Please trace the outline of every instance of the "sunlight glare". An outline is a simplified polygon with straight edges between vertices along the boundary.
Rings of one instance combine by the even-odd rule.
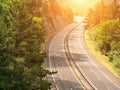
[[[99,1],[100,0],[70,0],[73,1],[76,5],[80,4],[78,5],[86,5],[84,6],[95,5],[93,4]]]

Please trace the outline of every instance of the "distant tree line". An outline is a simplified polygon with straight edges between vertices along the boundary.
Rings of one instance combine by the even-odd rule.
[[[43,50],[42,44],[45,42],[46,32],[47,32],[44,25],[44,18],[47,17],[48,20],[49,18],[48,17],[52,17],[51,14],[47,16],[48,11],[49,13],[49,9],[51,9],[51,12],[55,17],[57,13],[59,15],[62,13],[55,12],[59,11],[61,7],[60,8],[56,1],[56,3],[51,0],[0,0],[0,90],[46,90],[50,89],[51,84],[49,81],[45,79],[47,75],[51,75],[57,73],[55,72],[51,72],[43,67],[44,59],[46,57],[46,53]],[[67,19],[62,14],[61,17],[63,17],[63,19]],[[50,19],[49,22],[51,25],[52,23],[53,18],[50,22]],[[69,13],[64,9],[65,11],[61,12]],[[53,5],[57,5],[54,8],[53,7],[52,9]],[[57,10],[53,9],[58,8]],[[72,13],[69,9],[70,13],[71,13]]]
[[[91,34],[90,35],[91,39],[95,42],[96,49],[101,51],[101,53],[109,57],[109,61],[112,62],[116,69],[117,69],[120,75],[120,6],[117,1],[118,0],[112,0],[112,3],[108,5],[106,5],[104,4],[104,0],[101,0],[96,6],[95,8],[91,8],[88,13],[87,16],[88,26],[90,30]]]

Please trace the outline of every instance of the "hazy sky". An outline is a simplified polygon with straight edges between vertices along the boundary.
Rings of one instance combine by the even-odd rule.
[[[77,7],[83,6],[84,7],[92,5],[100,0],[66,0],[62,1],[64,0],[60,0],[58,1],[62,4],[68,5],[74,7],[72,6]]]
[[[73,7],[73,6],[77,7],[84,6],[82,7],[87,7],[91,6],[95,4],[99,1],[101,0],[57,0],[62,4],[68,5]],[[108,4],[113,0],[104,0],[105,3]]]
[[[93,6],[101,0],[58,0],[59,3],[63,5],[67,6],[73,9],[75,11],[73,12],[78,11],[79,13],[79,11],[83,13],[89,9],[87,8],[89,8]],[[112,0],[104,0],[105,4],[109,4]]]
[[[59,3],[63,5],[65,5],[73,9],[74,10],[84,12],[85,11],[90,7],[97,3],[99,0],[58,0]]]

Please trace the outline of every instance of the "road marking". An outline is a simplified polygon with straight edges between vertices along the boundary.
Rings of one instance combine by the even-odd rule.
[[[79,69],[85,78],[87,82],[88,81],[89,82],[91,86],[95,88],[95,90],[97,90],[97,89],[93,84],[91,80],[87,77],[83,70],[79,67],[78,63],[75,62],[76,64],[79,68]],[[72,58],[74,57],[72,53],[71,52],[71,48],[69,47]],[[69,40],[68,41],[69,43]]]
[[[103,71],[99,69],[97,65],[93,60],[91,60],[90,56],[86,54],[88,57],[90,61],[93,61],[92,62],[100,72],[101,73],[110,81],[116,86],[119,88],[120,88],[120,86],[119,86],[108,77]]]
[[[120,86],[119,86],[114,82],[104,73],[102,72],[104,71],[100,71],[104,76],[116,86],[119,88],[120,88]]]
[[[120,88],[120,86],[119,86],[108,77],[103,71],[99,69],[96,63],[92,60],[91,59],[89,55],[87,54],[86,54],[88,58],[96,67],[104,76],[116,86],[119,88]],[[87,52],[81,48],[79,49],[85,53]],[[80,43],[80,38],[79,41]],[[80,44],[82,47],[81,43]]]
[[[48,59],[49,57],[48,61],[49,60],[50,71],[52,72],[52,66],[50,58],[50,55],[51,43],[48,50],[49,55],[48,53]],[[54,83],[56,82],[54,75],[52,75],[52,76]],[[59,90],[58,86],[55,84],[55,85],[57,89],[58,90]]]
[[[54,37],[49,46],[48,53],[49,51],[48,59],[49,57],[49,61],[50,71],[52,71],[52,66],[50,57],[50,53],[51,45],[54,39]],[[67,60],[66,60],[66,56],[64,52],[64,56],[66,61],[69,67],[70,67]],[[54,75],[52,75],[53,81],[56,82]],[[59,87],[55,84],[57,90],[59,90]],[[72,69],[70,69],[75,77],[76,78],[75,74],[73,73]],[[53,52],[53,56],[55,53],[56,52]],[[64,33],[66,33],[67,36],[67,33],[70,31]],[[77,79],[79,83],[80,83],[78,79]],[[73,29],[75,26],[74,24]],[[82,85],[81,83],[80,85]],[[64,45],[64,44],[63,43],[63,45]],[[83,88],[84,88],[84,87],[83,86]]]
[[[57,90],[59,90],[58,86],[59,85],[55,84]]]
[[[98,77],[97,78],[98,80],[102,80]]]
[[[49,62],[50,70],[52,73],[51,63],[50,59],[50,55],[48,55],[49,57]],[[52,75],[53,81],[56,82],[55,77],[54,79],[54,75]]]
[[[64,42],[64,47],[65,51],[64,49],[65,52],[64,51],[65,59],[71,71],[78,82],[84,90],[85,90],[84,86],[82,84],[78,79],[74,72],[73,71],[72,67],[71,67],[69,62],[68,61],[67,57],[65,53],[67,51],[65,48],[66,46]],[[69,32],[68,31],[68,33],[69,33]]]
[[[85,90],[85,89],[82,84],[78,79],[74,72],[73,71],[71,66],[70,66],[68,61],[67,60],[67,59],[66,54],[65,57],[66,59],[65,59],[71,71],[78,82],[84,90]]]

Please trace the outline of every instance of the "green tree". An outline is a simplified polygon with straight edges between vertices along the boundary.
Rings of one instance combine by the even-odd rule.
[[[112,3],[108,5],[105,5],[103,2],[103,0],[101,0],[101,2],[97,4],[97,5],[94,9],[90,9],[88,13],[87,18],[91,33],[89,34],[92,36],[90,36],[95,43],[95,46],[96,44],[98,50],[100,50],[100,52],[108,57],[109,57],[109,61],[113,64],[119,73],[120,73],[120,66],[119,68],[120,62],[120,38],[119,40],[120,36],[120,11],[119,6],[120,6],[117,2],[117,0],[112,0]]]
[[[92,26],[98,25],[101,21],[113,19],[118,18],[118,5],[116,0],[113,0],[111,4],[107,5],[104,4],[104,0],[102,0],[92,9],[93,8],[89,9],[89,10],[87,14],[88,25],[91,27]]]
[[[45,31],[43,25],[43,21],[41,16],[42,14],[42,12],[38,14],[36,9],[39,7],[37,5],[35,10],[34,10],[35,6],[31,7],[31,9],[35,11],[35,13],[32,13],[34,12],[30,10],[30,8],[31,0],[7,0],[7,1],[0,3],[0,21],[1,19],[0,26],[0,41],[1,39],[0,46],[0,89],[3,90],[21,90],[38,89],[47,90],[49,89],[51,84],[50,83],[49,81],[45,80],[45,78],[48,74],[50,75],[56,72],[51,72],[43,68],[43,65],[44,59],[46,55],[42,50],[42,43],[44,43],[45,37]],[[42,6],[40,5],[39,5],[40,7]],[[35,0],[37,1],[39,0]]]

